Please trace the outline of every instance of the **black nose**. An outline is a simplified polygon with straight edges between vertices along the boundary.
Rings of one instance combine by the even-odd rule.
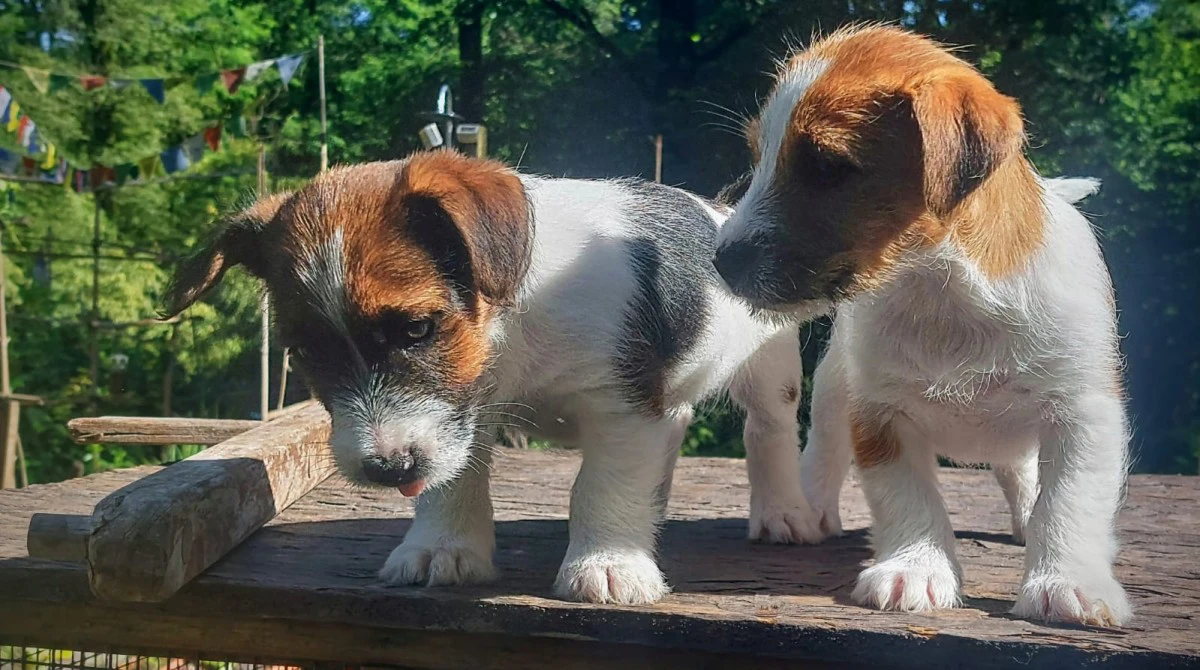
[[[418,479],[418,471],[416,459],[410,452],[386,457],[376,455],[362,459],[362,467],[364,475],[368,480],[376,484],[392,487],[410,483]]]
[[[714,264],[718,272],[724,280],[732,286],[738,283],[738,278],[750,273],[758,262],[761,254],[761,248],[752,242],[738,241],[720,247],[714,259]]]

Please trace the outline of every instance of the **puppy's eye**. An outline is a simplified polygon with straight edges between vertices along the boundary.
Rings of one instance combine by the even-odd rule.
[[[414,343],[420,342],[426,339],[434,333],[434,324],[432,319],[420,319],[409,322],[404,333],[405,337]]]
[[[807,164],[805,172],[808,179],[813,186],[825,189],[837,187],[859,172],[858,166],[851,162],[840,157],[822,156]]]
[[[378,327],[371,331],[370,336],[375,343],[381,347],[387,348],[406,349],[422,344],[430,340],[436,330],[436,321],[435,317],[415,318],[410,318],[402,316],[395,316],[384,320]]]

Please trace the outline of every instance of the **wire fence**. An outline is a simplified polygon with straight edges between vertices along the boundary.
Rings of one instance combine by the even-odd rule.
[[[250,663],[210,660],[187,654],[155,656],[100,652],[84,652],[9,645],[0,645],[0,670],[312,670],[308,667],[286,664]]]

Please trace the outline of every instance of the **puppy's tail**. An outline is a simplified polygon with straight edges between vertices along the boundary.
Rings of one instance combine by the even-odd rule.
[[[1047,190],[1059,196],[1071,204],[1075,204],[1098,192],[1101,186],[1101,181],[1095,178],[1085,177],[1075,178],[1071,177],[1047,178],[1044,184]]]

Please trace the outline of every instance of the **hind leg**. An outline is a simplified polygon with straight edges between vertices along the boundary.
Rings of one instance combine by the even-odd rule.
[[[993,465],[993,472],[1009,504],[1012,517],[1012,533],[1014,542],[1020,545],[1025,545],[1025,530],[1038,495],[1038,454],[1035,448],[1026,456],[1011,464]]]
[[[662,480],[655,491],[654,502],[660,524],[665,519],[673,481],[673,472],[688,428],[694,415],[693,410],[689,407],[678,411],[674,418],[674,424],[666,443],[667,455],[667,460]]]
[[[800,478],[797,411],[801,389],[802,371],[797,328],[788,328],[777,333],[762,346],[738,373],[731,388],[732,398],[746,410],[744,436],[751,493],[749,539],[779,543],[812,543],[822,539],[817,518],[803,494]]]

